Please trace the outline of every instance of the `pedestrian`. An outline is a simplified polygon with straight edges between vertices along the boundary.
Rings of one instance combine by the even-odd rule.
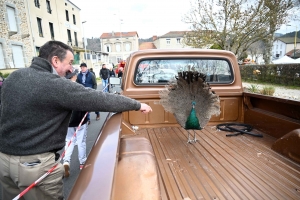
[[[103,64],[99,74],[102,79],[102,84],[104,91],[104,92],[108,92],[108,86],[109,76],[110,74],[109,69],[106,68],[106,64]]]
[[[81,63],[80,67],[81,69],[80,73],[78,74],[76,82],[80,83],[81,84],[86,87],[92,88],[96,90],[97,88],[97,82],[95,77],[93,73],[90,72],[87,68],[87,67],[86,63]],[[96,115],[96,119],[97,121],[100,120],[100,114],[97,110],[95,113]],[[90,123],[90,115],[89,113],[87,117],[88,123],[89,125]]]
[[[123,75],[123,68],[121,66],[118,73],[118,77],[121,78]]]
[[[69,123],[69,125],[66,138],[65,151],[65,155],[63,159],[63,164],[65,171],[65,177],[69,177],[70,173],[70,167],[71,155],[72,155],[75,144],[76,143],[77,143],[78,151],[78,157],[80,165],[79,167],[80,171],[83,167],[87,158],[86,157],[86,149],[87,127],[87,118],[85,118],[84,117],[86,113],[85,111],[72,111],[72,114]],[[76,81],[77,77],[78,70],[76,70],[72,73],[67,75],[65,78],[70,79],[74,82]],[[84,119],[76,134],[76,135],[73,140],[69,145],[69,143],[73,136],[80,123],[83,118],[84,118]]]
[[[110,78],[111,77],[115,77],[115,73],[112,66],[111,68],[110,66],[109,73]]]
[[[57,152],[65,146],[65,139],[72,111],[93,111],[120,112],[132,110],[139,110],[143,113],[147,113],[152,111],[151,107],[145,104],[124,96],[110,94],[90,88],[84,87],[65,78],[66,74],[72,72],[72,64],[74,60],[74,56],[72,48],[62,42],[56,41],[49,41],[40,47],[39,56],[33,58],[30,67],[22,68],[11,73],[5,80],[2,85],[0,127],[0,181],[2,188],[2,200],[12,199],[34,182],[55,165],[54,170],[49,174],[38,184],[27,192],[22,198],[26,200],[63,200],[63,183],[64,167],[59,161],[60,154]]]
[[[112,66],[111,68],[110,66],[109,71],[109,77],[115,77],[115,73]],[[113,87],[113,86],[110,82],[110,78],[109,80],[108,91],[111,91]]]
[[[95,71],[94,73],[93,68],[90,68],[89,70],[96,78]]]

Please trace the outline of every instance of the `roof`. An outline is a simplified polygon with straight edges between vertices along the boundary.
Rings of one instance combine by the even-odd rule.
[[[161,36],[158,37],[160,38],[172,38],[183,37],[187,32],[191,32],[189,31],[171,31]]]
[[[285,54],[285,55],[290,57],[294,57],[294,49],[290,51]],[[295,52],[295,57],[298,58],[300,57],[300,49],[296,49]]]
[[[139,50],[150,49],[157,49],[153,42],[144,42],[139,45]]]
[[[277,38],[276,40],[279,40],[287,44],[294,44],[295,42],[295,37],[285,37],[281,38]],[[300,43],[300,38],[297,38],[296,41],[296,43]]]
[[[78,10],[82,10],[72,2],[69,0],[67,0],[67,1],[77,8]]]
[[[99,38],[93,38],[91,39],[87,38],[87,46],[86,48],[88,49],[96,52],[101,51],[101,47],[100,40]]]
[[[116,38],[120,38],[122,36],[123,38],[128,37],[133,37],[137,36],[138,38],[138,33],[135,31],[131,31],[133,32],[117,32],[101,33],[103,34],[99,37],[102,39]]]

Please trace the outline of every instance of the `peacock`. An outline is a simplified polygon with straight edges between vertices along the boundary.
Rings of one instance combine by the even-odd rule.
[[[220,102],[219,98],[211,89],[209,85],[206,81],[206,75],[198,72],[188,71],[178,72],[178,78],[170,80],[165,89],[160,91],[160,100],[159,102],[164,108],[167,112],[173,113],[178,123],[184,128],[188,131],[188,143],[197,142],[195,131],[194,132],[194,137],[191,141],[190,136],[190,130],[200,130],[207,124],[212,115],[220,115]]]

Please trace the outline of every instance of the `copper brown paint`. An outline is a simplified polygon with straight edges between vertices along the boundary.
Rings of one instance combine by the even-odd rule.
[[[145,199],[150,196],[154,199],[286,199],[300,199],[300,175],[299,154],[300,102],[252,94],[243,92],[239,68],[235,56],[231,52],[215,50],[183,49],[179,50],[146,50],[133,53],[127,60],[122,85],[124,95],[149,104],[153,109],[152,113],[145,115],[136,111],[125,112],[121,114],[114,115],[107,120],[89,156],[86,167],[81,172],[68,199]],[[187,144],[187,131],[180,127],[172,114],[164,111],[163,107],[159,104],[159,90],[164,89],[163,85],[142,86],[134,84],[133,77],[137,62],[144,58],[167,58],[186,57],[202,57],[225,58],[232,64],[235,77],[231,84],[219,84],[211,85],[212,89],[220,96],[221,115],[212,117],[208,125],[202,131],[196,131],[197,143],[193,144]],[[226,132],[216,130],[215,124],[228,122],[242,122],[250,124],[254,127],[254,132],[263,134],[264,138],[258,138],[248,135],[241,135],[234,137],[226,137]],[[140,169],[147,165],[151,171],[150,179],[134,177],[147,177],[147,170]],[[139,130],[135,132],[131,127],[133,125],[139,126]]]

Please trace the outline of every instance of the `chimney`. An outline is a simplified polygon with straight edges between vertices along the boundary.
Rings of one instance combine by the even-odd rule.
[[[113,30],[112,32],[112,36],[116,35],[115,34]]]
[[[153,41],[157,40],[157,36],[155,34],[152,38]]]

